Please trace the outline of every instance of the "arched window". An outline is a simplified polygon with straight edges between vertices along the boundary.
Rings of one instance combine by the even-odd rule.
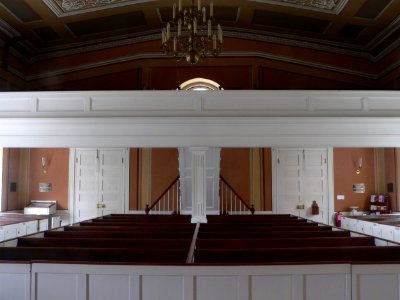
[[[216,82],[208,79],[202,78],[195,78],[188,80],[181,84],[178,89],[181,90],[206,91],[209,90],[223,90],[223,88]]]

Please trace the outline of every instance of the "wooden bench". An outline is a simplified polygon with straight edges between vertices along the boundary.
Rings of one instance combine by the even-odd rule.
[[[350,236],[350,232],[346,231],[326,231],[328,230],[320,231],[301,231],[292,230],[288,231],[272,231],[250,232],[252,231],[246,232],[209,232],[205,233],[201,232],[198,233],[198,238],[211,239],[232,238],[260,238],[283,237],[281,238],[288,237],[319,237]]]
[[[136,263],[147,264],[174,263],[183,264],[187,258],[187,253],[186,249],[162,249],[162,251],[155,249],[149,249],[141,250],[125,248],[109,249],[111,248],[83,248],[39,247],[0,247],[0,260],[5,261],[40,261],[72,262],[121,263]]]
[[[178,231],[181,232],[189,232],[193,233],[195,228],[194,226],[187,227],[175,226],[166,226],[158,227],[140,226],[142,227],[134,226],[128,226],[124,225],[118,226],[110,226],[104,225],[106,226],[68,226],[64,227],[64,231],[124,231],[147,232],[163,232],[165,233]]]
[[[170,232],[167,234],[164,232],[146,232],[124,231],[46,231],[44,233],[44,237],[81,238],[120,238],[135,239],[139,238],[144,239],[155,239],[170,238],[179,239],[177,238],[186,239],[191,239],[193,235],[193,232]]]
[[[253,249],[262,248],[280,248],[303,247],[332,247],[355,246],[375,246],[375,239],[372,237],[321,237],[299,238],[271,238],[249,239],[198,239],[196,245],[196,249],[233,249],[238,248],[242,249],[247,248]]]
[[[196,250],[194,255],[195,263],[218,264],[292,264],[316,263],[320,264],[327,263],[380,263],[384,262],[393,263],[400,263],[400,247],[396,246],[366,246],[364,247],[327,247],[323,248],[319,247],[315,248],[311,247],[301,248],[283,248],[261,249],[212,249]]]
[[[80,238],[56,237],[34,238],[24,237],[18,239],[17,247],[64,247],[87,248],[118,248],[141,249],[182,249],[188,252],[191,244],[191,239],[134,239],[112,238]]]
[[[332,227],[328,226],[315,226],[301,225],[295,226],[291,225],[287,226],[281,226],[273,225],[275,226],[255,227],[238,227],[226,228],[228,227],[222,228],[209,228],[200,226],[199,232],[204,233],[218,233],[218,232],[222,233],[227,232],[225,233],[236,232],[238,233],[243,232],[260,232],[283,231],[332,231]]]
[[[159,228],[169,227],[182,228],[191,228],[193,231],[196,225],[195,224],[187,223],[182,224],[178,223],[147,223],[131,221],[127,221],[117,220],[119,221],[111,220],[107,221],[99,220],[95,220],[91,221],[84,221],[79,223],[80,226],[132,226],[136,227]]]

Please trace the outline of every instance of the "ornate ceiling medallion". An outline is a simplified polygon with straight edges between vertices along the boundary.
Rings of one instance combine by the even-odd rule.
[[[337,14],[341,11],[348,1],[349,0],[252,0],[250,1],[258,2],[288,6],[307,9],[315,10]]]
[[[43,0],[46,5],[58,16],[65,16],[84,13],[90,11],[94,11],[109,8],[134,4],[155,1],[153,0]]]

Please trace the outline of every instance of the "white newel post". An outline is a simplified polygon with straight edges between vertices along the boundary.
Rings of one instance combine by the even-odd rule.
[[[180,180],[181,202],[181,214],[192,214],[192,222],[196,223],[199,222],[203,223],[207,222],[206,214],[219,214],[219,182],[220,160],[220,147],[187,147],[185,148],[179,148],[179,162]]]
[[[192,154],[192,216],[191,223],[207,223],[206,212],[206,206],[207,193],[206,189],[207,185],[206,178],[206,155],[208,148],[206,147],[191,147],[190,150]]]

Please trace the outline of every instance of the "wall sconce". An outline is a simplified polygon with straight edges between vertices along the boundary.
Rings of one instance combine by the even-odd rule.
[[[41,159],[42,173],[45,174],[47,173],[48,165],[48,161],[46,157],[44,156],[42,156]]]
[[[363,161],[362,157],[360,157],[357,159],[356,166],[356,173],[358,176],[361,172],[362,167],[363,165]]]

